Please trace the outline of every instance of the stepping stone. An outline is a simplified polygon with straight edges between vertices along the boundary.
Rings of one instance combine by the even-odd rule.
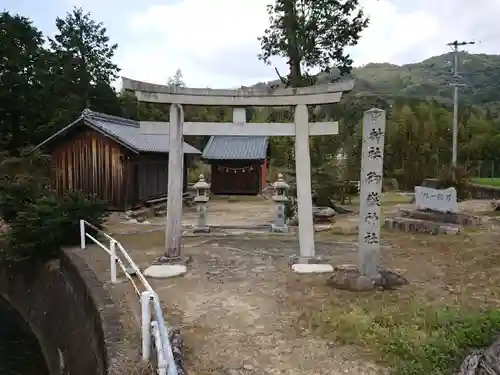
[[[184,275],[187,271],[187,267],[185,265],[167,264],[160,264],[158,265],[152,265],[145,270],[143,274],[147,277],[156,278],[168,278],[180,276]]]
[[[291,268],[295,273],[302,274],[310,274],[327,273],[331,273],[334,271],[334,267],[332,265],[328,264],[302,264],[296,263],[298,264],[293,264]]]

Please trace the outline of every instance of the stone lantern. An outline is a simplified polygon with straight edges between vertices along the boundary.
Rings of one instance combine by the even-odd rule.
[[[284,180],[283,174],[279,173],[277,177],[277,181],[272,184],[274,191],[272,198],[276,205],[276,219],[274,224],[272,224],[271,228],[273,232],[279,232],[283,233],[288,231],[288,227],[286,223],[285,212],[285,207],[288,201],[287,191],[289,190],[289,186]]]
[[[210,232],[210,228],[207,224],[207,203],[209,200],[209,196],[208,196],[210,185],[206,182],[203,174],[200,174],[198,182],[193,186],[196,190],[196,195],[194,199],[197,206],[198,220],[193,232],[202,232],[206,233]]]

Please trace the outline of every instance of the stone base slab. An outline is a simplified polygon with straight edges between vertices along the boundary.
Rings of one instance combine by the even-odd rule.
[[[144,275],[147,277],[156,278],[168,278],[180,276],[184,275],[187,271],[186,265],[176,264],[153,264],[144,271]]]
[[[374,278],[367,277],[362,275],[357,267],[353,265],[346,265],[342,266],[334,267],[334,273],[332,277],[328,279],[327,284],[328,285],[336,289],[361,292],[362,291],[385,290],[395,289],[396,288],[408,284],[408,280],[395,272],[385,269],[379,269],[379,275]]]
[[[425,233],[433,235],[441,235],[439,234],[451,235],[460,234],[460,228],[451,224],[449,225],[426,220],[416,219],[404,217],[395,217],[393,218],[388,218],[384,220],[384,229],[391,231],[397,231],[408,232]]]
[[[401,217],[408,218],[430,221],[447,224],[454,224],[464,226],[478,226],[482,224],[482,218],[478,216],[471,215],[464,213],[444,213],[435,211],[427,210],[418,210],[414,209],[410,210],[406,209],[399,209]]]
[[[326,263],[324,259],[320,257],[315,256],[311,257],[302,256],[298,255],[295,255],[289,258],[289,265],[292,269],[294,265],[299,264],[307,264],[311,265],[316,264],[324,264]]]
[[[288,233],[289,231],[289,229],[287,225],[282,226],[278,226],[274,224],[273,224],[270,226],[271,232],[276,233]]]
[[[310,264],[296,263],[291,266],[292,269],[295,273],[300,274],[312,274],[331,273],[334,271],[334,267],[332,265],[328,264]]]
[[[209,226],[204,226],[206,227],[194,227],[192,231],[194,234],[203,233],[210,233],[211,229]]]

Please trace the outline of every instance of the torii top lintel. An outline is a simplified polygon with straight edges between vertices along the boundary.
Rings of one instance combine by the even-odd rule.
[[[237,89],[209,89],[176,87],[154,84],[122,77],[123,89],[134,91],[138,100],[143,102],[162,103],[171,103],[191,105],[218,106],[268,106],[309,105],[336,103],[340,100],[343,92],[347,92],[353,89],[354,84],[353,80],[307,87],[297,88],[257,89],[253,88]]]

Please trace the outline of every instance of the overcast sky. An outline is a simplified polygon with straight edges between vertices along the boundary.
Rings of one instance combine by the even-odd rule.
[[[26,0],[2,0],[3,9],[31,18],[47,36],[55,33],[54,19],[58,16],[63,16],[74,6],[83,6],[84,10],[91,12],[93,18],[104,23],[112,41],[120,45],[114,60],[122,70],[120,75],[140,80],[163,84],[178,68],[182,70],[186,84],[192,87],[210,87],[214,88],[235,87],[276,79],[274,68],[265,65],[256,58],[260,50],[258,39],[267,25],[267,15],[265,5],[273,0],[48,0],[41,1]],[[456,39],[477,41],[476,45],[467,47],[468,52],[500,54],[500,31],[497,25],[500,19],[500,0],[360,0],[371,19],[370,26],[364,31],[360,43],[351,52],[356,66],[372,62],[389,62],[399,64],[414,62],[449,51],[446,44]],[[281,71],[286,72],[286,68],[282,61],[275,61]]]

